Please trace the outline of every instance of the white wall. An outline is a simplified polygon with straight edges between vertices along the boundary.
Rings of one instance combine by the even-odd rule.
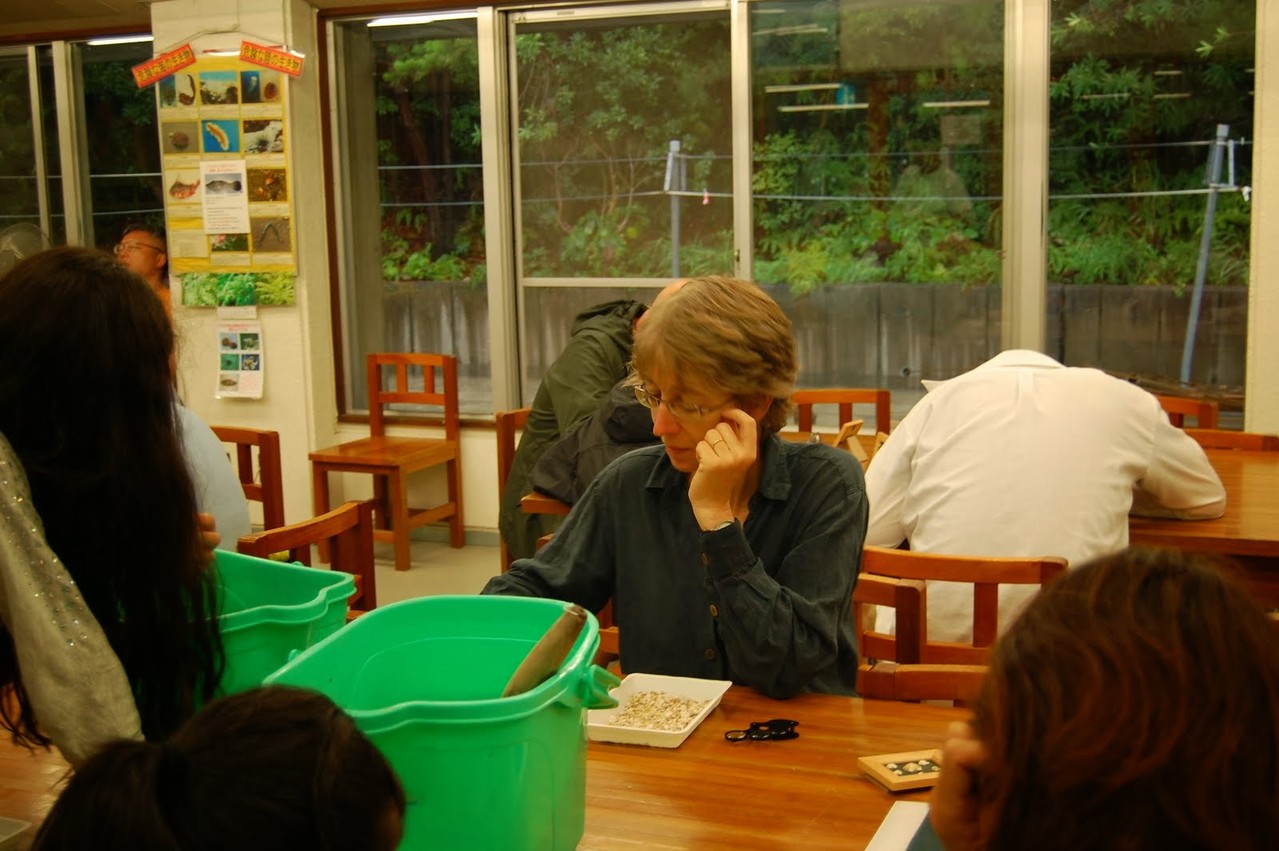
[[[1245,430],[1279,434],[1279,338],[1279,198],[1269,193],[1279,193],[1279,9],[1269,0],[1257,2],[1254,147],[1253,152],[1253,185],[1251,229]]]

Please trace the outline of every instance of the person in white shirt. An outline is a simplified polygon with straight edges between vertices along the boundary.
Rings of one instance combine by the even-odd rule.
[[[1128,543],[1128,514],[1202,520],[1222,515],[1225,505],[1224,487],[1198,444],[1170,422],[1154,395],[1094,368],[1069,368],[1038,352],[1012,349],[951,380],[927,384],[929,392],[902,421],[874,457],[865,477],[870,509],[867,545],[895,547],[907,541],[914,551],[960,555],[1019,556],[1062,556],[1073,565],[1122,550]],[[931,640],[970,641],[972,586],[948,583],[928,584],[928,631]],[[1034,591],[1033,587],[1001,587],[1000,628],[1007,626]],[[892,622],[892,610],[881,610],[877,626],[885,630]]]
[[[235,469],[230,462],[225,447],[209,426],[193,411],[179,403],[174,406],[181,434],[183,449],[194,484],[199,511],[214,516],[216,530],[221,539],[218,548],[234,552],[239,538],[249,534],[252,530],[248,503]]]

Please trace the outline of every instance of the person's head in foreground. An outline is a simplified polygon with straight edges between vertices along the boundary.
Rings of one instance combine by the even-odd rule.
[[[752,432],[759,440],[780,430],[793,408],[789,400],[797,373],[796,349],[790,322],[778,305],[756,283],[727,277],[707,276],[688,279],[680,288],[654,303],[635,333],[631,377],[641,401],[651,408],[654,421],[653,433],[662,440],[674,468],[690,473],[698,469],[696,447],[718,423],[753,421]]]
[[[406,798],[388,761],[338,706],[318,692],[279,686],[267,686],[216,700],[192,717],[166,744],[123,741],[109,743],[74,774],[37,834],[32,851],[91,848],[148,851],[251,851],[290,848],[332,851],[390,851],[399,845]]]
[[[955,725],[945,747],[942,776],[933,798],[932,822],[947,849],[1275,849],[1279,830],[1279,632],[1245,590],[1223,574],[1226,565],[1175,551],[1131,549],[1072,570],[1044,588],[996,645],[971,726]]]

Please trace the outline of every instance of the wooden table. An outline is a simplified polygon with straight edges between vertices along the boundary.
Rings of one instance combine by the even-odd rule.
[[[858,772],[857,757],[940,747],[947,723],[968,717],[966,710],[821,695],[802,695],[788,701],[773,701],[743,687],[732,687],[718,707],[678,750],[593,742],[588,746],[586,828],[579,849],[779,849],[863,849],[895,800],[925,800],[927,791],[890,794]],[[68,766],[57,755],[39,751],[32,755],[6,741],[0,744],[0,815],[39,824],[52,805]],[[778,717],[798,720],[796,740],[729,743],[722,732]]]
[[[719,706],[677,750],[592,742],[588,749],[586,830],[579,849],[841,849],[864,849],[895,800],[926,800],[927,791],[891,794],[859,772],[857,757],[940,747],[949,721],[967,719],[968,710],[820,695],[803,695],[787,701],[773,701],[743,687],[732,687]],[[730,743],[723,738],[724,731],[779,717],[800,721],[797,740]]]
[[[1211,520],[1167,520],[1134,517],[1130,519],[1130,543],[1234,556],[1244,566],[1248,578],[1264,605],[1279,607],[1279,452],[1218,449],[1209,449],[1205,452],[1221,479],[1228,496],[1224,516]]]

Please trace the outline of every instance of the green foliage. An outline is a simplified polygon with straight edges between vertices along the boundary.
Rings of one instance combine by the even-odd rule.
[[[1208,150],[1183,144],[1213,139],[1217,124],[1229,124],[1232,138],[1252,137],[1252,48],[1255,8],[1251,0],[1136,0],[1120,4],[1109,0],[1065,0],[1055,5],[1052,39],[1055,60],[1050,95],[1053,137],[1050,166],[1050,203],[1048,268],[1051,281],[1099,284],[1171,284],[1182,288],[1193,282],[1206,206],[1204,195],[1113,197],[1117,194],[1203,189]],[[1245,284],[1250,223],[1246,206],[1237,195],[1221,197],[1213,235],[1208,281],[1215,284]],[[1250,183],[1250,150],[1239,149],[1237,183]],[[1160,44],[1161,50],[1132,50],[1134,44]]]
[[[219,274],[217,282],[217,306],[244,306],[256,304],[256,287],[258,274],[245,272],[239,273]]]
[[[477,53],[474,37],[427,37],[377,43],[376,69],[381,82],[374,106],[377,117],[379,165],[386,166],[414,166],[418,168],[383,169],[380,174],[382,200],[392,205],[382,218],[382,277],[387,281],[432,280],[461,280],[481,287],[486,277],[483,261],[483,194]],[[441,168],[456,163],[472,164],[457,168]]]
[[[255,302],[260,305],[290,305],[296,302],[295,284],[295,274],[288,272],[258,273],[255,289]]]
[[[218,305],[217,290],[219,275],[214,273],[187,273],[180,276],[181,281],[182,303],[187,306],[206,307],[214,307]]]
[[[712,19],[520,33],[515,42],[520,89],[518,127],[520,148],[521,222],[525,247],[524,270],[530,275],[658,276],[668,271],[672,198],[662,193],[670,141],[679,140],[690,191],[725,191],[731,184],[730,89],[727,22],[719,16]],[[702,263],[714,255],[731,260],[718,246],[723,231],[731,227],[731,205],[717,200],[705,205],[685,196],[679,203],[681,252]]]

